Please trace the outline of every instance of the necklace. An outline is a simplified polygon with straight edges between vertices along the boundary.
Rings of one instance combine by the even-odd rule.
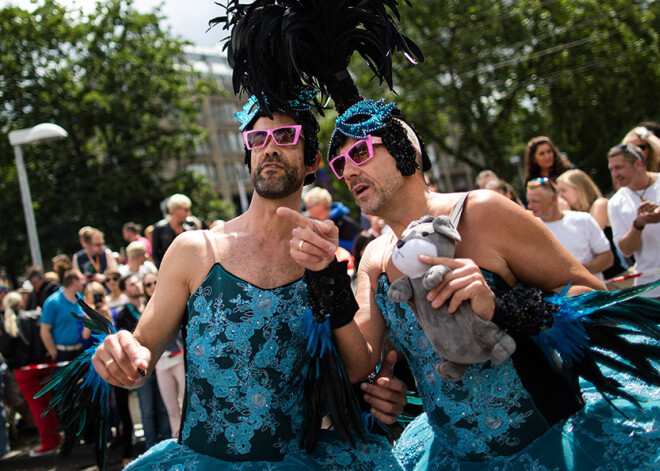
[[[635,194],[639,197],[641,201],[645,201],[644,196],[646,192],[651,185],[652,184],[652,180],[651,175],[648,175],[648,182],[646,186],[641,193],[641,194],[634,190],[633,190]]]

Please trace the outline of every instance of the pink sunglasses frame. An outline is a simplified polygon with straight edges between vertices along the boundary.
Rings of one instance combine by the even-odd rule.
[[[287,146],[296,145],[301,136],[302,125],[287,125],[271,129],[254,129],[243,132],[243,136],[245,145],[248,150],[264,148],[268,142],[269,137],[279,146]],[[283,129],[288,129],[291,128],[295,128],[295,134],[293,142],[289,143],[281,143],[274,137],[274,132]],[[261,146],[257,146],[251,147],[249,143],[249,135],[258,132],[266,132],[267,134],[263,144]]]
[[[343,174],[340,176],[332,164],[338,159],[343,157],[345,160],[347,159],[357,166],[361,166],[362,165],[373,158],[374,154],[373,149],[373,144],[382,144],[382,139],[377,136],[367,135],[367,138],[356,141],[345,153],[338,155],[328,162],[331,169],[337,178],[338,179],[343,179]],[[354,160],[350,157],[350,153],[352,149],[353,149],[362,142],[366,142],[369,155],[366,159],[359,163]]]

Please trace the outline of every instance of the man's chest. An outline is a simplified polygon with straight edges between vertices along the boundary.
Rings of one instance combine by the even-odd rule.
[[[290,256],[288,247],[266,246],[246,241],[242,243],[236,243],[219,254],[219,262],[226,271],[239,278],[255,286],[266,289],[270,289],[283,286],[302,278],[304,271]]]

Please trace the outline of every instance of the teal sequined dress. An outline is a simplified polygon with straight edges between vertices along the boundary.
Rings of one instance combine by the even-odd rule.
[[[358,441],[354,450],[333,432],[325,430],[312,456],[299,449],[303,428],[305,400],[302,393],[309,360],[305,347],[303,316],[306,304],[306,287],[302,280],[274,289],[261,289],[226,272],[219,264],[215,264],[202,284],[189,298],[186,331],[187,394],[184,405],[183,424],[179,440],[161,442],[132,463],[127,469],[172,470],[211,470],[316,469],[332,470],[346,469],[383,470],[400,468],[387,442],[379,437],[371,437],[367,443]]]
[[[393,342],[404,353],[415,376],[418,389],[426,411],[406,428],[394,448],[395,453],[406,469],[425,470],[631,470],[658,469],[660,465],[660,393],[658,388],[643,387],[630,377],[616,377],[620,381],[626,383],[628,391],[646,400],[643,413],[622,401],[614,401],[626,413],[627,418],[614,411],[589,384],[581,384],[584,404],[578,388],[566,379],[564,387],[557,386],[564,381],[560,375],[547,382],[556,371],[536,350],[532,343],[517,339],[517,349],[513,356],[496,367],[489,362],[472,366],[460,382],[443,381],[435,372],[435,366],[441,359],[433,349],[409,307],[392,302],[387,296],[389,284],[386,274],[379,277],[375,300],[382,312]],[[493,284],[497,277],[485,272],[486,281]]]

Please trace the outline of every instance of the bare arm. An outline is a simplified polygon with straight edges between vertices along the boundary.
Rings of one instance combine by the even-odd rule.
[[[598,254],[597,253],[591,261],[584,264],[585,268],[591,273],[595,274],[600,273],[613,265],[614,259],[612,252],[609,250]]]
[[[79,271],[81,271],[78,260],[77,253],[73,255],[72,264],[73,268]]]
[[[607,200],[604,198],[598,198],[592,205],[589,212],[596,221],[603,231],[609,225],[609,220],[607,212]]]
[[[630,256],[641,247],[641,240],[643,229],[647,224],[652,224],[660,222],[660,207],[656,204],[649,201],[643,201],[640,205],[637,212],[637,217],[633,224],[625,234],[620,238],[618,245],[622,253],[626,256]]]
[[[176,238],[163,260],[156,289],[142,316],[133,334],[123,331],[107,337],[97,350],[93,358],[94,367],[103,379],[113,385],[132,388],[138,387],[146,381],[139,371],[150,372],[168,345],[172,342],[180,328],[188,299],[192,291],[204,276],[203,270],[212,264],[206,260],[206,246],[202,232],[192,231]]]
[[[358,290],[356,299],[360,308],[353,319],[345,325],[332,331],[351,382],[359,381],[371,373],[380,360],[381,350],[385,329],[384,322],[377,310],[367,270],[370,248],[374,243],[367,247],[358,272]],[[337,245],[338,231],[331,221],[320,222],[306,217],[289,208],[281,207],[277,211],[280,216],[299,226],[292,231],[292,238],[290,242],[290,255],[297,263],[309,270],[316,271],[324,269],[333,260]],[[371,315],[364,313],[373,311],[377,313],[373,317],[380,320],[381,326],[370,321]],[[372,343],[378,341],[377,347]]]
[[[548,291],[558,291],[568,284],[572,283],[569,293],[573,295],[596,289],[605,289],[604,285],[566,251],[552,235],[545,225],[531,214],[494,192],[475,191],[468,198],[464,215],[459,226],[459,231],[463,237],[463,242],[457,246],[457,257],[472,258],[478,266],[500,275],[512,286],[516,281]]]
[[[353,320],[348,326],[352,326],[350,331],[338,332],[343,329],[335,330],[335,337],[351,381],[359,381],[371,373],[380,361],[382,352],[382,346],[386,331],[386,325],[375,300],[375,283],[380,273],[380,260],[382,256],[378,247],[385,248],[380,240],[371,243],[367,246],[358,270],[358,278],[356,298],[359,308]]]
[[[52,360],[56,360],[57,352],[53,338],[51,333],[52,325],[48,324],[40,323],[40,336],[44,345],[50,356]]]

